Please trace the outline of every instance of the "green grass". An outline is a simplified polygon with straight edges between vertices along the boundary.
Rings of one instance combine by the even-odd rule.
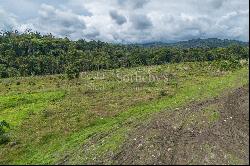
[[[65,92],[61,91],[56,91],[54,92],[46,92],[38,93],[24,94],[14,95],[0,96],[0,121],[4,120],[11,124],[9,125],[13,125],[15,126],[21,123],[23,119],[27,118],[30,114],[40,111],[45,108],[48,103],[48,102],[57,100],[63,97]]]
[[[105,132],[109,133],[110,132],[114,135],[124,135],[128,131],[130,126],[126,123],[132,122],[136,122],[145,120],[151,113],[155,113],[165,109],[167,110],[182,106],[187,103],[191,101],[204,99],[206,98],[218,96],[224,89],[231,88],[239,86],[242,82],[244,84],[248,81],[243,79],[241,83],[237,81],[239,74],[244,74],[247,70],[242,70],[227,76],[221,78],[217,78],[206,81],[199,85],[190,86],[189,83],[175,95],[174,97],[161,99],[148,104],[143,104],[129,110],[121,114],[115,118],[101,120],[96,122],[95,126],[88,129],[83,131],[83,132],[73,136],[72,142],[70,142],[69,146],[73,146],[74,142],[78,142],[78,140],[86,140],[91,135]],[[109,137],[107,137],[102,144],[96,144],[95,146],[100,147],[90,150],[90,156],[95,155],[95,158],[102,157],[104,154],[106,152],[102,150],[104,144],[108,144],[114,141]],[[120,139],[120,141],[116,143],[116,148],[120,146],[125,139]],[[94,162],[92,157],[82,162],[83,163]],[[73,154],[74,157],[80,154],[82,154],[81,151],[78,151]],[[74,160],[78,165],[81,157],[78,157],[77,160]],[[119,128],[123,128],[124,133],[120,133]],[[113,131],[115,127],[118,131]]]
[[[218,108],[215,107],[217,106],[209,106],[211,107],[207,107],[204,111],[204,116],[207,117],[209,123],[213,123],[219,120],[220,116],[220,113],[218,112]]]
[[[183,127],[195,126],[200,128],[204,128],[204,129],[218,121],[220,117],[220,114],[218,110],[218,106],[216,105],[211,105],[199,111],[194,111],[190,110],[190,113],[192,113],[188,115],[185,121],[184,120],[185,126]],[[183,118],[179,118],[179,119],[181,122],[178,123],[183,123]]]
[[[233,72],[220,72],[208,63],[183,63],[181,64],[175,64],[159,66],[140,67],[129,69],[121,69],[97,72],[90,72],[86,73],[80,78],[75,80],[69,81],[58,76],[53,76],[26,78],[22,78],[2,79],[0,85],[0,112],[1,118],[14,124],[14,119],[17,119],[16,127],[10,131],[12,141],[16,141],[20,143],[12,148],[6,145],[0,147],[0,164],[55,164],[65,159],[71,164],[97,163],[101,161],[112,164],[111,157],[118,152],[120,147],[127,137],[127,134],[138,124],[150,118],[150,115],[163,110],[169,111],[176,107],[180,107],[192,101],[202,100],[220,95],[224,90],[238,87],[248,83],[248,68],[243,68]],[[160,78],[156,81],[149,80],[149,73]],[[139,81],[135,79],[139,76],[144,77],[146,81]],[[216,118],[217,115],[207,113],[211,119]],[[169,78],[167,81],[163,79],[165,73]],[[121,80],[124,78],[133,78],[129,80]],[[24,117],[21,112],[26,112]],[[105,77],[100,77],[103,73]],[[19,81],[20,85],[15,84]],[[36,84],[30,84],[31,81]],[[17,116],[12,112],[16,112]],[[120,74],[118,78],[117,73]]]

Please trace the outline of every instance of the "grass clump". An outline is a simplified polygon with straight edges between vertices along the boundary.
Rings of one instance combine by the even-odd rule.
[[[209,106],[211,107],[207,107],[203,112],[204,112],[204,115],[207,119],[209,123],[213,123],[219,120],[220,116],[220,114],[215,106]]]

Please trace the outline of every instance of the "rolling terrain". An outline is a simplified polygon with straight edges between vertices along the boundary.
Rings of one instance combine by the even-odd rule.
[[[185,0],[180,1],[170,0],[49,0],[19,0],[0,0],[0,165],[196,165],[249,165],[249,0]]]
[[[209,48],[224,47],[228,47],[228,46],[236,44],[236,45],[247,46],[249,45],[249,42],[245,42],[234,40],[223,39],[213,38],[210,38],[206,39],[194,39],[186,41],[172,42],[167,43],[161,42],[154,42],[148,43],[138,44],[139,46],[148,47],[166,47],[166,46],[170,47],[187,48]]]
[[[9,140],[0,146],[0,164],[212,164],[216,163],[227,164],[249,164],[248,151],[249,146],[248,141],[249,134],[248,117],[249,112],[248,93],[249,75],[248,62],[242,61],[240,67],[226,68],[227,61],[214,62],[188,62],[151,66],[82,72],[78,78],[70,79],[64,74],[40,76],[6,78],[0,79],[0,121],[5,120],[11,127],[5,130]]]

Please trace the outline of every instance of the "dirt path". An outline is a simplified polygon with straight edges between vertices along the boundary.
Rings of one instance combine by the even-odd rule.
[[[159,114],[155,115],[153,119],[138,127],[135,131],[130,134],[129,138],[124,145],[120,153],[115,156],[114,160],[116,164],[249,164],[249,93],[248,84],[247,86],[237,89],[221,97],[203,102],[190,104],[187,107],[171,111],[165,111]]]

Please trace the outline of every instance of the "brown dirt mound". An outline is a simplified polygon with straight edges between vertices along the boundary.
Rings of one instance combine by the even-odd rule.
[[[123,146],[122,150],[115,156],[114,160],[116,164],[185,164],[249,164],[249,90],[247,85],[246,87],[239,88],[221,97],[198,103],[193,103],[184,108],[170,111],[165,111],[155,115],[150,121],[138,127],[135,131],[130,134],[129,138]]]

